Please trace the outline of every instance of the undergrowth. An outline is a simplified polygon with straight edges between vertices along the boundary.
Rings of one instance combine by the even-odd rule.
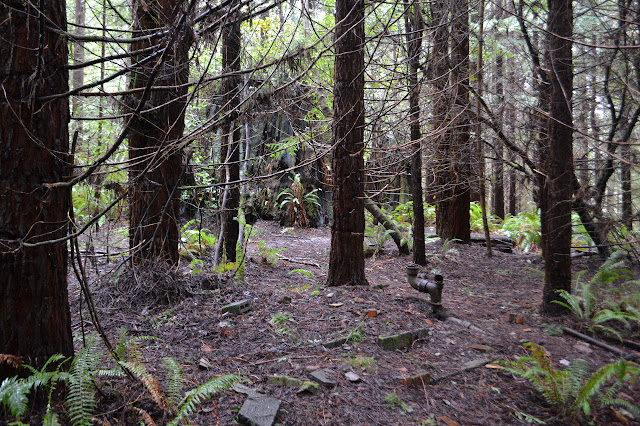
[[[12,424],[22,425],[29,406],[29,398],[33,391],[42,390],[48,397],[42,424],[50,425],[71,424],[75,426],[94,425],[98,401],[96,397],[98,389],[113,385],[113,381],[108,379],[122,378],[126,375],[134,377],[141,383],[155,405],[160,408],[164,418],[169,418],[168,425],[184,424],[196,411],[198,404],[212,397],[217,393],[228,389],[238,382],[247,380],[235,375],[225,375],[214,378],[186,392],[183,390],[186,379],[179,363],[171,358],[164,358],[165,386],[149,370],[141,352],[146,341],[158,339],[147,336],[127,337],[125,332],[121,332],[120,337],[114,349],[114,355],[107,354],[96,335],[92,334],[74,357],[69,359],[59,354],[53,355],[39,371],[25,364],[24,367],[31,373],[26,377],[13,377],[5,379],[0,386],[0,415],[5,419],[10,416],[15,419]],[[54,411],[52,400],[53,391],[59,383],[64,384],[66,391],[65,404],[68,418]],[[150,413],[136,404],[141,398],[127,398],[131,401],[125,409],[143,419],[145,424],[155,424]]]
[[[640,409],[631,402],[619,397],[621,387],[626,381],[636,382],[640,376],[640,369],[638,365],[629,361],[621,360],[604,366],[589,374],[587,362],[581,359],[576,359],[566,368],[562,370],[552,367],[552,359],[543,347],[531,342],[523,344],[531,354],[512,362],[502,361],[505,370],[516,375],[527,379],[561,418],[575,421],[588,418],[594,410],[608,406],[620,406],[633,413],[640,414]]]

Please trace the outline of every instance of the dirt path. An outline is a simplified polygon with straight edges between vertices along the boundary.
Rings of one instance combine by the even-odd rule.
[[[410,288],[404,270],[411,257],[399,257],[393,246],[366,261],[367,287],[327,289],[324,285],[331,233],[328,229],[283,229],[270,222],[259,222],[248,247],[244,282],[229,281],[218,290],[202,290],[185,299],[163,306],[135,303],[119,307],[104,300],[117,300],[117,284],[111,278],[112,294],[99,296],[103,326],[114,336],[118,327],[126,327],[130,335],[157,335],[162,342],[152,342],[146,350],[150,370],[161,376],[161,358],[169,355],[182,364],[191,386],[221,374],[234,373],[250,379],[250,387],[282,401],[276,422],[288,425],[503,424],[525,424],[521,412],[545,419],[552,417],[542,401],[529,384],[484,365],[495,358],[512,360],[527,354],[521,343],[529,341],[544,345],[557,368],[559,361],[585,357],[593,369],[615,359],[612,354],[569,337],[548,335],[550,320],[536,314],[541,298],[540,255],[495,253],[494,259],[486,259],[484,247],[431,243],[426,247],[430,263],[424,271],[440,273],[446,279],[442,302],[449,314],[462,321],[439,321],[429,310],[428,296]],[[197,425],[233,424],[246,395],[230,391],[203,405],[194,420]],[[335,387],[319,387],[317,393],[298,393],[298,388],[274,384],[269,377],[283,375],[309,381],[309,373],[324,368],[332,370]],[[387,351],[376,340],[406,332],[414,333],[409,346]],[[241,315],[221,313],[222,306],[242,300],[248,300],[251,310]],[[354,340],[328,349],[323,343],[350,336]],[[577,260],[576,269],[594,268],[585,260]],[[344,374],[355,373],[361,380],[351,382]],[[611,414],[603,411],[598,417],[609,423]],[[78,307],[78,292],[73,291],[72,305]],[[104,281],[98,292],[108,291]],[[278,259],[271,265],[268,258]],[[420,375],[422,379],[406,380]]]

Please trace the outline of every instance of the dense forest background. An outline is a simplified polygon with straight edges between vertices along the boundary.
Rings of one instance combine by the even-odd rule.
[[[0,1],[0,161],[0,354],[13,354],[39,370],[53,354],[74,355],[67,287],[68,272],[80,283],[94,327],[102,334],[88,285],[100,275],[160,262],[185,274],[243,278],[247,248],[257,220],[274,220],[287,227],[331,227],[331,246],[325,284],[329,287],[366,284],[365,256],[378,253],[390,237],[401,254],[411,254],[413,263],[426,266],[425,243],[431,237],[468,244],[474,236],[501,248],[498,233],[513,239],[519,252],[542,251],[545,277],[540,311],[549,317],[569,313],[565,295],[572,292],[571,258],[580,252],[607,258],[620,248],[638,262],[639,176],[640,3],[632,1],[509,0],[355,1],[339,0],[253,1],[108,0],[61,2]],[[18,363],[0,359],[0,378],[15,376]],[[112,266],[98,273],[96,258]]]

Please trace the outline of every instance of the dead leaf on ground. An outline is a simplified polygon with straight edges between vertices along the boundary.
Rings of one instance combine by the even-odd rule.
[[[459,423],[447,416],[442,416],[440,419],[440,421],[448,426],[459,426]]]

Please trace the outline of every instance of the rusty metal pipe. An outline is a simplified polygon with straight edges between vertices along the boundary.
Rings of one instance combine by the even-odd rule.
[[[426,279],[426,274],[418,274],[419,266],[414,264],[410,264],[406,266],[407,279],[410,285],[419,292],[430,294],[430,304],[434,313],[442,310],[442,292],[444,285],[442,275],[434,275],[434,283]]]

